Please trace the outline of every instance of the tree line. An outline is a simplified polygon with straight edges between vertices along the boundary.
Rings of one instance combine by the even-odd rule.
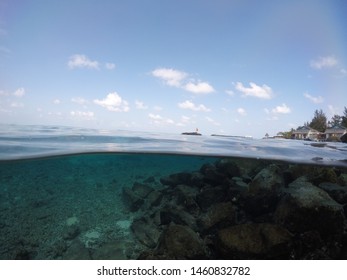
[[[342,126],[347,128],[347,107],[344,107],[343,115],[339,115],[335,114],[329,121],[328,119],[325,113],[324,113],[322,109],[319,110],[315,110],[314,115],[311,121],[305,121],[304,125],[323,133],[327,128],[337,126]],[[292,135],[295,130],[293,128],[289,131],[283,132],[279,132],[278,135],[282,134],[284,137],[290,139]]]

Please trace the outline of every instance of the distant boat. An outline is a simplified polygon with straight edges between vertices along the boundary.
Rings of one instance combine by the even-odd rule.
[[[182,135],[191,135],[199,136],[203,135],[198,132],[198,128],[197,127],[195,132],[183,132]]]
[[[203,134],[196,132],[183,132],[182,135],[195,135],[200,136]]]

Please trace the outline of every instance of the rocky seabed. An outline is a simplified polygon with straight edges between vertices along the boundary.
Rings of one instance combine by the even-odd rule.
[[[279,162],[275,163],[261,160],[246,160],[226,158],[220,159],[214,164],[204,164],[197,172],[182,172],[159,178],[161,182],[135,182],[132,187],[125,187],[122,192],[124,201],[134,217],[131,224],[132,233],[142,248],[137,259],[288,259],[347,259],[347,233],[346,229],[347,193],[347,172],[343,168],[292,164]]]

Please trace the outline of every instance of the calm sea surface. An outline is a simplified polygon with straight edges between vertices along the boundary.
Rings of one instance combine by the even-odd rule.
[[[248,188],[259,179],[262,183],[261,188],[271,186],[283,190],[292,182],[301,176],[306,176],[317,186],[344,194],[347,183],[347,145],[342,143],[316,143],[303,141],[212,136],[191,136],[123,131],[108,131],[55,126],[34,126],[0,125],[0,259],[126,259],[149,258],[179,259],[186,258],[230,258],[229,254],[218,248],[218,239],[228,226],[234,225],[238,228],[256,222],[255,230],[277,229],[277,222],[273,219],[280,195],[273,201],[272,192],[269,198],[261,196],[248,201]],[[310,251],[302,250],[303,243],[308,249],[313,246],[303,234],[299,242],[286,231],[283,237],[273,237],[269,242],[283,239],[289,251],[279,251],[281,255],[270,255],[266,252],[247,255],[246,258],[344,258],[344,252],[333,250],[320,255],[320,248],[330,248],[330,235]],[[345,196],[339,194],[337,201],[344,203]],[[194,244],[199,248],[184,249]],[[232,258],[245,258],[242,254]],[[316,219],[311,224],[316,228]],[[321,236],[319,230],[314,236]],[[202,240],[213,240],[206,243]],[[328,228],[336,228],[329,224]],[[314,188],[308,183],[308,188]]]
[[[347,144],[341,143],[314,143],[305,141],[277,139],[255,139],[236,137],[204,136],[196,136],[142,132],[97,130],[56,126],[34,126],[0,125],[0,161],[18,159],[37,158],[51,156],[87,153],[153,153],[212,156],[235,157],[260,159],[279,160],[291,162],[310,164],[340,165],[347,166]]]

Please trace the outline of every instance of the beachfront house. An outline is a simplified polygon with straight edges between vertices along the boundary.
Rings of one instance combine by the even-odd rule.
[[[293,139],[308,140],[318,140],[319,138],[320,132],[307,126],[302,126],[297,129],[298,130],[293,131],[292,137]]]
[[[347,128],[343,126],[339,125],[335,125],[335,126],[327,128],[325,132],[327,142],[328,141],[339,141],[340,137],[346,133],[347,133]]]

